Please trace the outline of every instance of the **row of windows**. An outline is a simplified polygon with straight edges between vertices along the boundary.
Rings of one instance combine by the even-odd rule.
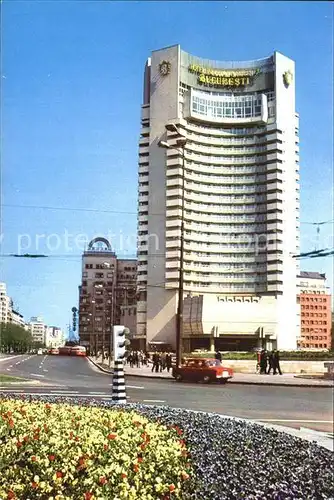
[[[247,96],[222,96],[209,99],[209,98],[193,95],[191,101],[191,109],[194,113],[213,118],[243,118],[259,116],[261,115],[262,105],[262,100],[261,96],[255,96],[251,95]]]
[[[327,325],[327,321],[315,320],[302,320],[301,323],[303,325]]]
[[[248,137],[260,134],[264,134],[268,133],[266,127],[251,126],[249,127],[245,127],[237,128],[235,127],[220,129],[219,132],[222,136],[226,136],[228,137],[232,135],[239,136],[243,135]],[[211,125],[206,125],[202,123],[200,125],[196,123],[192,122],[190,127],[196,129],[196,131],[200,131],[204,134],[209,136],[209,137],[213,136],[217,133],[217,129]],[[271,133],[277,132],[276,130],[272,130]],[[277,130],[278,133],[283,131]]]
[[[309,317],[321,317],[325,318],[327,317],[327,313],[307,313],[302,312],[302,316]],[[318,306],[318,309],[322,309],[325,310],[327,309],[326,306]]]
[[[301,304],[301,307],[302,311],[307,310],[319,310],[323,309],[326,310],[327,308],[326,306],[314,305],[316,306],[311,305],[307,305]]]
[[[325,328],[302,328],[301,331],[307,333],[327,333],[327,329]]]
[[[326,343],[324,344],[320,343],[319,345],[318,343],[314,344],[305,343],[304,345],[304,343],[300,345],[302,346],[300,347],[307,348],[327,348],[327,344]]]
[[[302,300],[308,302],[326,302],[327,300],[326,298],[318,297],[302,297]],[[306,306],[301,306],[308,308],[307,304]]]
[[[327,336],[305,336],[304,339],[309,340],[327,340]]]
[[[97,272],[99,273],[95,273],[95,278],[102,278],[106,277],[109,278],[113,278],[114,274],[113,272],[109,272],[105,273]],[[88,272],[83,272],[82,275],[83,278],[87,278],[88,276]],[[91,269],[91,268],[86,265],[86,269]]]

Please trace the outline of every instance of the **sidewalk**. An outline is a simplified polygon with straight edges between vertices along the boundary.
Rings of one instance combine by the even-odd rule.
[[[229,384],[257,385],[278,386],[303,387],[328,387],[333,388],[334,384],[332,380],[311,379],[307,378],[301,378],[300,375],[293,374],[273,375],[266,375],[242,373],[235,373],[233,378],[229,380]],[[165,370],[162,372],[156,373],[152,371],[151,365],[138,368],[132,368],[126,364],[125,369],[125,374],[131,376],[155,379],[173,379],[172,375]],[[89,360],[102,371],[106,373],[112,373],[112,368],[110,371],[108,363],[102,365],[100,357],[97,359],[88,357]]]

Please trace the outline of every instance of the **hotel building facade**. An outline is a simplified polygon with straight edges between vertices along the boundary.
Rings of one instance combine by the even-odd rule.
[[[178,300],[182,214],[184,223],[184,251],[183,274],[184,280],[183,349],[187,352],[196,348],[210,348],[246,350],[261,345],[283,349],[295,349],[300,331],[300,319],[297,291],[298,260],[293,257],[299,253],[299,194],[298,117],[295,107],[295,62],[278,52],[267,58],[243,62],[225,62],[203,59],[185,52],[177,45],[152,52],[145,66],[139,157],[138,214],[137,335],[148,342],[166,342],[175,346],[176,316]],[[179,150],[176,143],[180,134],[187,139],[183,150]],[[169,144],[169,149],[161,148],[161,140]]]

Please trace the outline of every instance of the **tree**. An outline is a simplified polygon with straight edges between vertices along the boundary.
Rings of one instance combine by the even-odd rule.
[[[10,323],[0,323],[0,352],[11,353],[11,352],[18,353],[22,353],[27,352],[31,348],[33,344],[33,340],[30,332],[18,325]]]

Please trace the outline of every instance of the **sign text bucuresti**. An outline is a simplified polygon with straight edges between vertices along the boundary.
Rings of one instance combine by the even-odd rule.
[[[205,85],[209,85],[217,87],[236,87],[248,85],[252,84],[254,77],[260,73],[260,69],[230,70],[221,70],[203,67],[199,65],[191,64],[188,69],[192,73],[198,74],[198,82]]]

